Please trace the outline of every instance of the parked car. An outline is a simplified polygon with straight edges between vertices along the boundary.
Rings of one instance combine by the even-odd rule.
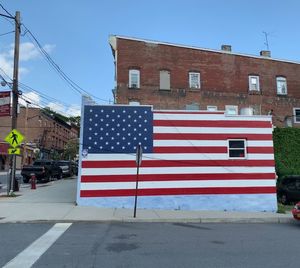
[[[292,202],[296,202],[300,201],[300,175],[290,175],[282,178],[278,180],[277,185],[277,191],[278,201],[284,204],[288,204]]]
[[[59,160],[61,161],[57,161],[57,163],[60,167],[62,169],[63,175],[63,176],[68,177],[72,177],[75,173],[77,176],[78,171],[77,171],[78,169],[75,163],[75,162],[67,160]]]
[[[23,178],[24,183],[28,183],[30,179],[32,174],[34,173],[37,181],[41,181],[43,180],[47,182],[52,178],[62,179],[62,169],[58,166],[56,162],[51,160],[37,160],[33,163],[33,165],[24,165],[21,171],[21,174]]]
[[[298,202],[292,210],[293,217],[298,220],[300,220],[300,202]]]

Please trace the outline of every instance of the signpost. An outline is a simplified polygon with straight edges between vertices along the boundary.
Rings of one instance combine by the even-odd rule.
[[[12,129],[9,134],[5,137],[5,141],[9,143],[13,148],[9,148],[8,151],[9,154],[13,156],[13,162],[11,170],[11,174],[10,187],[7,189],[10,189],[10,192],[7,194],[12,194],[14,190],[15,175],[15,171],[16,155],[19,154],[20,154],[20,148],[16,148],[19,146],[20,146],[22,141],[23,141],[24,137],[18,130],[14,129]]]
[[[134,212],[134,218],[136,217],[137,201],[138,185],[139,169],[140,166],[142,161],[142,148],[140,144],[139,144],[137,148],[136,155],[136,163],[137,167],[136,184],[135,195]]]

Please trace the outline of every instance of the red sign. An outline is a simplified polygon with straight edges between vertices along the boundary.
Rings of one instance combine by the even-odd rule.
[[[0,116],[10,116],[10,111],[11,111],[10,107],[11,97],[10,98],[11,92],[9,91],[2,91],[4,92],[0,92]]]

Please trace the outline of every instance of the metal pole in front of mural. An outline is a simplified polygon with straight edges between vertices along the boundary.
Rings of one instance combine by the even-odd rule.
[[[137,171],[136,180],[135,198],[134,209],[134,218],[136,217],[137,201],[138,189],[139,173],[139,168],[141,164],[142,160],[142,148],[140,143],[137,147],[136,156]]]

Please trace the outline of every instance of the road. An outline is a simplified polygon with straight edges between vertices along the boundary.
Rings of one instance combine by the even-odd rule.
[[[9,267],[33,267],[130,267],[162,267],[167,268],[198,267],[228,267],[232,268],[237,267],[299,267],[299,257],[300,224],[296,222],[292,224],[208,224],[164,223],[62,223],[63,232],[53,239],[58,232],[54,223],[0,224],[0,268],[14,258],[14,266],[5,266]],[[26,260],[33,262],[26,266]]]

